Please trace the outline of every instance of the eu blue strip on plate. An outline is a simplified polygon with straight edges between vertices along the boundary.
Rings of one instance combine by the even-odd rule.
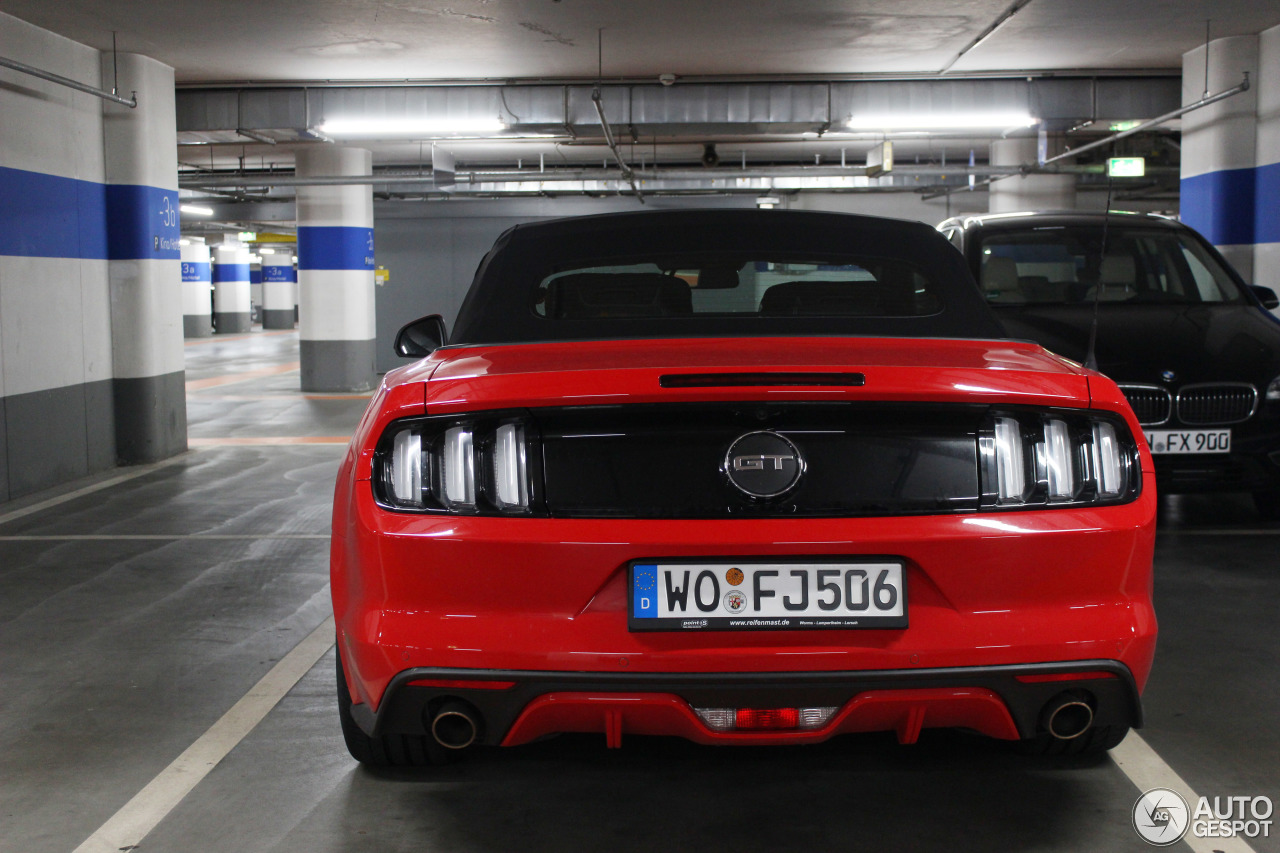
[[[635,618],[654,618],[658,617],[657,602],[657,566],[653,564],[642,564],[633,566],[633,614]]]

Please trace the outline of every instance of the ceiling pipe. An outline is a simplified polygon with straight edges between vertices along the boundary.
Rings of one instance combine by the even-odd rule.
[[[0,66],[43,79],[53,83],[71,88],[132,109],[137,107],[136,91],[132,92],[132,97],[128,99],[123,98],[112,92],[98,88],[46,71],[34,67],[21,62],[0,56]]]
[[[638,186],[633,171],[623,158],[618,148],[610,125],[606,117],[602,102],[602,96],[598,85],[593,91],[591,97],[605,136],[606,143],[620,167],[623,178],[627,180],[639,202],[644,205],[644,198]]]
[[[1015,0],[994,22],[985,29],[939,71],[939,75],[944,75],[962,58],[971,51],[976,48],[992,36],[1008,22],[1014,15],[1031,2],[1031,0]]]
[[[254,141],[270,145],[276,145],[277,141],[273,138],[259,132],[243,128],[237,128],[236,133]]]
[[[1101,139],[1066,151],[1051,158],[1047,158],[1039,167],[1027,165],[1018,168],[1020,174],[1031,174],[1043,171],[1043,167],[1056,162],[1112,143],[1163,123],[1180,117],[1188,113],[1247,91],[1250,87],[1249,72],[1245,71],[1240,84],[1233,88],[1214,95],[1208,95],[1193,103],[1147,121],[1127,130],[1115,133]],[[988,186],[996,181],[1005,179],[1014,175],[999,175],[987,179],[968,189],[973,189],[977,186]],[[924,195],[924,200],[950,195],[957,190],[946,189],[935,193]]]
[[[317,79],[269,80],[237,79],[177,82],[174,87],[179,90],[208,89],[274,89],[299,87],[316,88],[371,88],[499,86],[513,88],[525,87],[590,85],[598,81],[596,77],[572,77],[488,78],[413,78],[373,80],[365,79]],[[869,72],[762,74],[681,75],[675,85],[735,83],[816,83],[924,81],[937,79],[940,72],[923,71],[919,72]],[[1132,68],[1083,68],[993,70],[989,71],[964,71],[945,74],[948,80],[1016,79],[1078,77],[1167,77],[1171,73],[1168,67]],[[659,82],[655,77],[617,76],[601,81],[609,85],[651,85]]]
[[[1240,85],[1212,96],[1208,95],[1196,102],[1147,121],[1127,130],[1116,133],[1094,142],[1071,149],[1044,161],[1044,164],[1049,164],[1114,142],[1176,118],[1190,112],[1244,92],[1250,88],[1249,72],[1245,71]]]
[[[179,176],[179,188],[212,190],[221,188],[365,185],[432,185],[436,182],[431,175],[414,172],[382,172],[366,176],[300,176],[275,172],[197,173]],[[644,180],[703,180],[749,178],[866,177],[865,166],[796,166],[792,167],[755,167],[744,170],[739,167],[704,168],[652,168],[644,173]],[[517,183],[550,183],[587,180],[603,181],[618,180],[617,172],[596,168],[562,168],[543,171],[517,170],[477,170],[456,173],[455,180],[457,184],[502,182]],[[892,174],[908,176],[952,176],[985,175],[1012,176],[1026,173],[1027,166],[976,166],[906,165],[895,166]],[[1029,171],[1070,174],[1101,174],[1104,166],[1063,164]],[[1154,174],[1164,169],[1157,167],[1148,171]],[[1173,167],[1167,167],[1171,174],[1178,170]]]

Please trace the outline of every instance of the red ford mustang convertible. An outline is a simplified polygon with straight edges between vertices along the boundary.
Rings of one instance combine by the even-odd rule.
[[[1046,753],[1110,749],[1143,720],[1140,698],[1154,655],[1156,623],[1151,600],[1155,499],[1152,460],[1132,411],[1114,382],[1030,343],[1005,340],[956,250],[926,225],[838,214],[767,211],[650,211],[543,222],[506,231],[482,263],[450,334],[436,315],[405,326],[395,345],[417,362],[388,374],[359,426],[338,476],[333,515],[332,588],[337,627],[339,711],[351,755],[370,764],[426,765],[477,744],[516,745],[559,732],[600,732],[613,747],[629,734],[673,735],[708,744],[805,744],[849,732],[892,731],[906,744],[932,726],[967,729]]]

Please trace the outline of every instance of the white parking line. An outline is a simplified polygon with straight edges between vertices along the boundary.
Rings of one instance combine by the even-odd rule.
[[[0,535],[0,542],[51,542],[74,541],[168,541],[181,540],[226,541],[289,540],[329,540],[331,534],[246,534],[242,535],[228,534],[179,534],[121,534],[11,535]]]
[[[242,698],[185,751],[77,848],[75,853],[116,853],[136,847],[234,747],[239,744],[288,692],[319,660],[334,644],[335,620],[330,616],[280,661]]]
[[[1171,789],[1182,795],[1193,812],[1200,797],[1136,732],[1130,732],[1120,745],[1110,750],[1110,757],[1141,793],[1159,787]],[[1253,848],[1241,838],[1198,838],[1188,831],[1183,840],[1197,853],[1254,853]]]

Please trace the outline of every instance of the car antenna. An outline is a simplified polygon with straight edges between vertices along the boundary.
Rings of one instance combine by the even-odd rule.
[[[1098,367],[1096,355],[1096,347],[1098,328],[1098,315],[1101,292],[1104,285],[1102,278],[1102,266],[1105,262],[1107,248],[1111,201],[1114,182],[1112,176],[1108,174],[1107,194],[1099,259],[1098,278],[1094,288],[1093,310],[1090,331],[1089,342],[1085,358],[1084,365],[1087,369],[1097,371]]]

